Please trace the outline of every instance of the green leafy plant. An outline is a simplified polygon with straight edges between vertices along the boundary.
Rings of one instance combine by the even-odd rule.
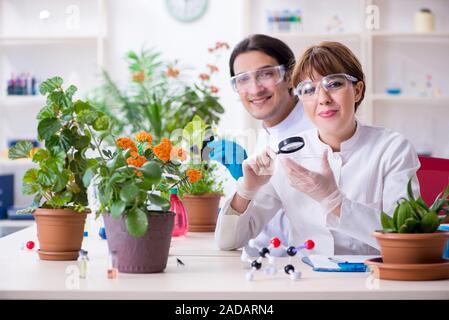
[[[131,132],[137,132],[142,129],[150,133],[156,138],[168,136],[177,128],[183,128],[195,115],[199,115],[208,123],[218,123],[224,111],[217,94],[219,89],[211,84],[211,78],[218,72],[218,68],[213,64],[207,64],[205,72],[199,74],[199,80],[192,81],[178,62],[167,62],[161,59],[161,54],[153,49],[142,49],[140,53],[130,50],[126,55],[131,82],[123,92],[106,71],[103,71],[103,84],[91,93],[90,101],[101,110],[109,115],[114,123],[114,133],[125,135]],[[220,51],[230,47],[225,43],[217,43],[216,47],[209,49],[218,60]]]
[[[184,150],[171,144],[168,138],[162,138],[160,143],[153,147],[153,136],[147,132],[142,131],[135,136],[135,141],[127,136],[116,139],[116,148],[105,147],[94,163],[87,170],[83,178],[84,185],[88,186],[92,180],[98,189],[99,199],[99,208],[96,214],[110,213],[113,218],[118,219],[124,217],[127,230],[130,235],[137,237],[143,236],[148,228],[148,220],[147,216],[148,206],[152,205],[161,208],[157,211],[150,211],[150,214],[161,214],[166,213],[170,205],[168,198],[163,195],[161,191],[177,186],[186,188],[196,181],[201,176],[200,172],[192,168],[185,170],[181,168],[182,162],[186,160],[186,154]],[[97,145],[102,148],[100,141]],[[94,141],[98,139],[93,136]]]
[[[195,115],[192,120],[185,127],[182,134],[183,144],[187,150],[191,150],[189,166],[202,172],[202,176],[200,180],[194,184],[184,186],[180,188],[180,195],[186,194],[199,195],[210,193],[217,194],[223,194],[223,182],[217,174],[219,168],[218,164],[207,160],[209,158],[203,156],[202,152],[208,136],[212,135],[212,130],[200,116]]]
[[[411,179],[410,179],[407,186],[407,191],[408,199],[403,198],[398,202],[394,212],[393,217],[391,217],[384,212],[381,213],[381,223],[383,228],[383,232],[402,233],[432,233],[436,231],[441,223],[443,223],[449,216],[449,199],[446,198],[449,196],[449,183],[444,191],[438,195],[433,204],[429,207],[420,196],[416,200],[412,194]],[[437,215],[443,211],[445,215],[441,216]]]
[[[34,202],[23,212],[33,212],[37,207],[48,208],[69,208],[84,212],[88,204],[87,191],[82,179],[86,170],[94,161],[86,156],[87,149],[93,149],[97,147],[91,143],[93,132],[103,133],[108,131],[110,124],[108,116],[94,108],[83,100],[72,101],[73,96],[78,89],[72,85],[63,90],[63,79],[59,77],[53,77],[43,82],[40,86],[40,93],[47,96],[46,104],[40,111],[38,115],[38,139],[45,143],[45,147],[31,153],[33,147],[30,142],[19,142],[9,150],[9,159],[31,158],[38,166],[27,171],[23,179],[23,194],[34,195]]]
[[[223,195],[223,182],[217,174],[219,167],[217,163],[212,163],[204,161],[199,164],[191,164],[190,167],[196,169],[202,173],[202,177],[194,184],[187,185],[183,185],[180,189],[180,194],[200,195],[207,194],[218,194]]]

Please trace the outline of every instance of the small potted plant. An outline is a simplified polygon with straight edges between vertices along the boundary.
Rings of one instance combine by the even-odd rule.
[[[219,203],[223,193],[223,181],[220,181],[218,176],[217,176],[218,164],[205,161],[203,161],[199,164],[192,164],[191,166],[202,172],[202,177],[195,183],[182,188],[181,192],[183,195],[183,201],[186,208],[189,224],[189,231],[196,232],[213,232],[215,229],[218,215]]]
[[[162,272],[166,267],[174,222],[175,213],[169,211],[170,204],[165,192],[176,186],[182,187],[194,182],[201,177],[201,172],[191,168],[185,170],[181,169],[182,162],[186,159],[186,153],[182,148],[173,146],[168,138],[162,138],[159,144],[153,146],[153,137],[148,133],[143,131],[135,135],[135,140],[125,136],[116,139],[116,148],[105,148],[97,159],[96,163],[87,170],[84,179],[85,185],[89,185],[91,179],[98,190],[99,214],[103,213],[109,250],[117,253],[118,271],[128,273],[151,273]],[[96,143],[101,147],[101,140]]]
[[[88,210],[87,190],[82,181],[85,171],[89,164],[89,160],[86,155],[89,148],[96,149],[90,142],[94,131],[102,132],[108,129],[109,125],[108,117],[85,102],[80,100],[73,102],[72,97],[78,89],[72,85],[64,90],[62,86],[63,80],[59,77],[54,77],[43,82],[40,86],[40,93],[47,96],[46,104],[38,114],[38,139],[46,145],[33,153],[33,145],[29,142],[19,142],[9,150],[9,159],[15,159],[29,157],[37,164],[36,168],[29,169],[25,174],[23,180],[23,194],[34,195],[34,200],[31,206],[21,212],[32,212],[36,220],[39,245],[39,257],[44,260],[76,260],[82,243],[85,220]]]
[[[445,221],[449,215],[449,198],[449,183],[444,191],[435,200],[429,208],[421,197],[415,199],[412,192],[411,179],[410,179],[407,186],[408,199],[403,198],[398,202],[392,218],[382,211],[381,217],[381,223],[384,230],[373,232],[381,248],[382,259],[383,263],[399,264],[412,264],[441,263],[446,243],[449,236],[449,232],[438,230],[439,225]]]
[[[210,161],[207,153],[208,149],[205,145],[207,141],[206,136],[211,136],[210,129],[208,125],[204,122],[202,118],[197,115],[186,126],[182,131],[183,143],[190,152],[190,166],[202,172],[202,176],[196,184],[183,186],[180,190],[187,213],[189,224],[189,231],[198,232],[211,232],[215,230],[220,199],[223,194],[223,183],[218,174],[218,164]]]

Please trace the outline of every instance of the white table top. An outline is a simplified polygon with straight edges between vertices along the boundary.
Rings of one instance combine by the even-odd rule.
[[[401,299],[449,299],[449,280],[414,282],[390,281],[374,279],[369,273],[345,273],[313,272],[310,267],[295,259],[295,265],[303,274],[300,280],[293,283],[285,273],[279,273],[273,277],[265,275],[262,271],[256,272],[254,282],[245,281],[246,266],[241,262],[239,252],[224,252],[215,248],[212,233],[189,233],[187,238],[173,238],[166,271],[158,274],[119,274],[118,279],[110,280],[106,278],[107,256],[107,242],[96,237],[90,239],[82,246],[89,251],[89,274],[87,279],[79,279],[76,273],[77,267],[76,262],[53,262],[39,260],[36,252],[21,250],[21,245],[30,239],[36,241],[35,225],[0,239],[0,299],[206,299],[210,300],[223,299]],[[185,267],[177,266],[176,261],[177,256],[185,263]],[[285,259],[278,259],[279,267],[284,266]]]

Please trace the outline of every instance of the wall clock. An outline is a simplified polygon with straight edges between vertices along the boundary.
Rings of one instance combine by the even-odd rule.
[[[208,6],[208,0],[166,0],[166,4],[168,11],[173,17],[179,21],[184,22],[191,22],[196,20],[203,16]]]

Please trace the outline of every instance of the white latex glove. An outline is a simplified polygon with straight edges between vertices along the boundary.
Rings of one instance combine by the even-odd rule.
[[[267,147],[263,152],[247,159],[243,161],[242,165],[243,171],[243,177],[239,178],[237,185],[237,193],[242,197],[248,200],[252,200],[252,199],[257,192],[257,190],[268,182],[273,174],[274,170],[274,165],[276,154],[273,150]]]
[[[328,153],[326,149],[323,156],[321,172],[316,172],[306,169],[295,161],[288,157],[282,157],[280,160],[287,174],[290,185],[301,192],[305,193],[318,202],[328,211],[332,211],[341,205],[341,194],[335,181],[333,173],[329,165],[328,158]]]

